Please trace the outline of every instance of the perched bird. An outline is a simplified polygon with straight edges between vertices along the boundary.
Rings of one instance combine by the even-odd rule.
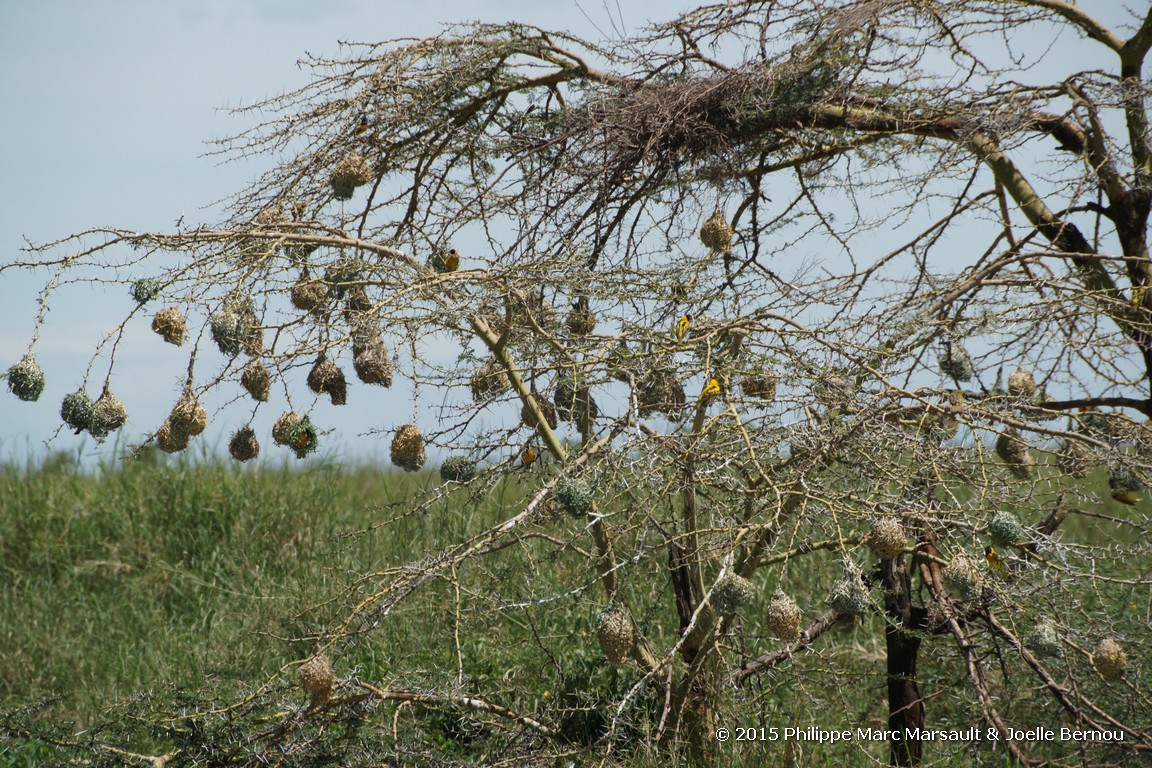
[[[1002,575],[1006,575],[1008,571],[1007,567],[993,547],[989,545],[985,547],[985,558],[990,567]]]
[[[369,125],[367,116],[362,114],[359,118],[353,129],[353,133],[355,136],[359,136],[365,133],[368,129]]]
[[[700,397],[701,400],[709,400],[717,395],[721,392],[721,387],[717,378],[710,378],[702,391]]]
[[[443,262],[446,272],[452,272],[456,271],[459,265],[460,258],[457,249],[451,248],[443,258]]]
[[[1111,492],[1111,497],[1117,501],[1127,505],[1136,505],[1141,501],[1140,496],[1133,492],[1125,489],[1113,489]]]
[[[533,464],[537,459],[537,455],[530,443],[529,445],[526,445],[520,457],[522,466],[525,469],[530,469]]]
[[[1135,306],[1139,307],[1143,304],[1146,287],[1144,286],[1137,286],[1133,288],[1132,293],[1131,303]]]
[[[676,325],[676,329],[677,339],[681,341],[684,339],[689,329],[691,320],[689,314],[685,313],[679,320]]]
[[[291,209],[292,211],[292,217],[293,221],[299,221],[303,219],[306,212],[306,203],[299,201],[293,204]]]

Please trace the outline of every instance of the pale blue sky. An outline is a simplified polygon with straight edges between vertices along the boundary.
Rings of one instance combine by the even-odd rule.
[[[203,208],[243,187],[265,167],[260,160],[221,165],[203,156],[206,141],[234,133],[249,125],[226,110],[304,84],[308,74],[294,65],[304,54],[337,55],[337,40],[372,42],[399,37],[436,35],[443,25],[469,20],[525,22],[602,39],[620,19],[629,32],[696,4],[682,1],[630,0],[605,6],[597,0],[498,0],[421,3],[356,0],[181,0],[27,1],[0,1],[0,99],[6,115],[0,134],[0,175],[4,183],[0,206],[0,260],[16,260],[25,238],[44,243],[97,225],[166,232],[182,214],[190,221],[214,221],[217,211]],[[59,425],[59,401],[81,381],[93,345],[129,308],[122,285],[101,289],[73,288],[56,300],[36,352],[48,384],[38,403],[21,403],[0,384],[0,460],[20,460],[30,451],[39,453]],[[175,397],[176,378],[187,352],[159,344],[144,324],[130,332],[112,384],[132,412],[122,439],[137,442],[161,422]],[[411,397],[403,389],[355,388],[362,408],[318,406],[314,420],[341,433],[325,440],[336,456],[373,457],[388,450],[379,438],[355,438],[369,424],[386,428],[412,416]],[[36,295],[48,275],[8,272],[0,280],[0,369],[6,369],[23,355],[33,330]],[[221,445],[248,410],[231,411],[199,440]],[[82,441],[66,431],[53,439],[49,449],[74,450]],[[256,427],[280,413],[274,402],[264,409]],[[262,459],[280,460],[282,454],[267,441]],[[112,455],[86,438],[85,452]],[[88,386],[98,390],[102,372]]]

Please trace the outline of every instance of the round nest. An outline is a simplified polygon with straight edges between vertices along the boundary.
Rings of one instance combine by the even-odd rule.
[[[1065,439],[1057,457],[1057,465],[1062,472],[1072,478],[1081,479],[1087,476],[1093,467],[1091,452],[1078,440],[1072,439]]]
[[[367,384],[378,384],[387,388],[392,386],[393,369],[386,345],[379,338],[369,340],[363,343],[354,343],[354,351],[353,366],[359,380]]]
[[[162,288],[162,284],[160,280],[152,278],[146,278],[135,281],[130,288],[130,294],[134,301],[142,305],[159,296]]]
[[[744,376],[740,381],[741,388],[745,396],[772,402],[776,397],[778,385],[778,378],[771,373]]]
[[[647,416],[653,413],[661,413],[672,418],[676,418],[686,405],[687,399],[683,387],[670,372],[658,371],[650,374],[638,385],[636,394],[640,415]]]
[[[317,430],[306,415],[294,424],[288,431],[286,444],[291,448],[298,459],[302,459],[316,450],[319,444]]]
[[[182,346],[186,332],[186,322],[180,310],[175,307],[168,307],[157,312],[152,321],[152,330],[163,338],[166,342],[178,346]]]
[[[1059,628],[1051,619],[1046,617],[1039,620],[1025,636],[1024,641],[1025,646],[1041,657],[1055,657],[1059,655],[1061,650],[1061,642]]]
[[[1123,678],[1128,668],[1128,661],[1126,653],[1118,642],[1113,638],[1104,638],[1092,652],[1091,659],[1093,666],[1103,679],[1109,682],[1117,682]]]
[[[245,366],[241,378],[241,385],[253,399],[259,402],[267,402],[270,394],[271,377],[267,369],[259,360],[253,359]]]
[[[423,436],[419,428],[415,424],[407,423],[398,428],[391,443],[390,456],[392,463],[396,466],[410,472],[418,471],[424,465],[426,458]]]
[[[337,164],[332,173],[330,181],[334,197],[338,200],[350,200],[356,188],[370,182],[373,177],[372,169],[365,158],[360,153],[351,153],[340,160]]]
[[[290,446],[290,436],[293,429],[301,422],[301,417],[295,412],[290,410],[282,413],[273,425],[272,432],[273,439],[276,444]]]
[[[889,516],[879,518],[875,521],[865,540],[865,544],[873,555],[882,559],[892,559],[898,556],[904,549],[907,537],[904,527],[898,518]]]
[[[585,305],[577,302],[565,319],[565,325],[571,336],[587,336],[593,333],[597,324],[597,317],[593,311]]]
[[[1000,547],[1007,547],[1025,543],[1028,537],[1023,527],[1013,514],[1003,511],[996,511],[990,521],[988,528],[993,544]]]
[[[119,429],[127,422],[128,412],[122,401],[112,393],[106,386],[101,395],[94,404],[92,421],[89,427],[89,431],[94,437],[102,438]]]
[[[961,600],[970,601],[979,597],[981,593],[982,579],[979,568],[974,560],[964,552],[958,552],[942,570],[942,577],[945,585]]]
[[[1019,433],[1014,430],[1010,430],[1001,434],[998,438],[995,445],[995,451],[1015,478],[1022,480],[1030,479],[1035,465],[1035,460],[1028,447],[1019,436]]]
[[[317,394],[328,394],[333,405],[346,405],[347,385],[344,373],[336,364],[321,355],[312,368],[307,378],[307,384],[312,391]]]
[[[1029,398],[1033,396],[1037,393],[1038,389],[1037,385],[1033,377],[1032,373],[1019,366],[1009,377],[1007,383],[1008,394],[1014,397]]]
[[[482,402],[493,398],[507,391],[511,387],[506,372],[496,361],[490,361],[482,366],[473,375],[470,382],[470,386],[474,402]]]
[[[91,399],[84,390],[79,390],[65,396],[62,401],[60,413],[62,420],[78,434],[90,428],[94,415],[94,405]]]
[[[250,426],[244,426],[236,431],[232,436],[229,443],[229,454],[236,460],[242,462],[250,461],[259,455],[260,447],[254,431]]]
[[[853,617],[865,614],[870,607],[867,590],[861,580],[859,574],[850,574],[834,582],[826,601],[829,607],[843,617]]]
[[[699,236],[702,243],[711,250],[727,253],[731,251],[732,241],[734,232],[732,228],[721,209],[717,208],[701,227]]]
[[[311,706],[320,706],[328,701],[335,690],[337,680],[332,666],[326,655],[321,653],[310,658],[298,668],[298,680],[301,687],[308,696]]]
[[[593,489],[588,483],[580,479],[565,477],[558,481],[554,491],[557,500],[561,506],[568,514],[578,517],[582,517],[588,514],[592,509],[595,496]]]
[[[944,346],[939,358],[939,366],[943,375],[959,382],[969,382],[975,374],[972,358],[961,343],[955,340],[944,341]]]
[[[613,664],[619,664],[627,658],[635,644],[635,636],[634,627],[630,617],[624,609],[618,606],[611,605],[602,612],[597,619],[595,631],[598,642],[607,660]]]
[[[176,453],[185,450],[189,444],[189,438],[187,433],[176,431],[167,419],[157,431],[155,437],[156,446],[162,451],[166,453]]]
[[[263,335],[259,319],[251,308],[239,309],[233,305],[210,316],[209,325],[212,339],[223,354],[234,356],[243,351],[252,356],[257,356],[263,352]]]
[[[205,408],[195,397],[191,391],[186,391],[182,397],[173,408],[168,418],[168,422],[172,430],[187,437],[200,435],[207,427],[207,414]]]
[[[720,579],[713,588],[711,600],[716,612],[722,615],[732,615],[750,603],[755,596],[756,592],[755,586],[750,580],[730,572]]]
[[[37,401],[45,386],[45,377],[34,356],[30,352],[7,370],[8,389],[21,400],[30,402]]]
[[[529,393],[529,397],[536,406],[544,420],[551,429],[557,429],[557,417],[555,408],[545,399],[536,393]],[[537,429],[541,424],[527,402],[523,402],[521,410],[521,419],[523,424],[533,429]]]
[[[766,616],[765,627],[776,637],[787,642],[797,639],[801,632],[801,626],[802,612],[795,600],[777,588],[770,602]]]
[[[302,276],[293,286],[290,291],[290,298],[292,305],[298,309],[316,314],[322,313],[327,300],[328,289],[325,283],[320,280],[312,279]]]
[[[446,482],[468,483],[476,476],[476,464],[466,456],[456,455],[445,458],[440,468],[440,476]]]

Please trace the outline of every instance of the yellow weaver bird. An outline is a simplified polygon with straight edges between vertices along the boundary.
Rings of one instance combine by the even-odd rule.
[[[717,378],[710,378],[702,391],[700,397],[701,400],[709,400],[718,395],[721,391],[721,387]]]
[[[1135,306],[1140,307],[1143,303],[1144,297],[1146,290],[1146,286],[1135,286],[1132,290],[1132,294],[1131,303]]]
[[[520,457],[522,468],[526,469],[530,469],[533,464],[537,459],[537,455],[532,446],[529,443],[524,449]]]
[[[450,272],[456,271],[459,265],[460,258],[457,249],[451,248],[444,257],[443,260],[445,271]]]
[[[1111,491],[1111,497],[1117,501],[1127,505],[1135,505],[1139,503],[1141,499],[1140,496],[1130,491],[1119,489]]]
[[[691,321],[689,314],[685,313],[679,320],[676,325],[677,340],[681,341],[684,339],[689,329]]]
[[[367,115],[361,115],[353,129],[353,133],[355,136],[359,136],[363,134],[367,131],[369,126]]]
[[[992,546],[985,546],[985,558],[990,567],[1002,575],[1006,575],[1008,571],[1007,567],[1003,561]]]

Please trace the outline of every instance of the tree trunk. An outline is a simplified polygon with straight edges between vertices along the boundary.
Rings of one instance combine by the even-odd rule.
[[[889,709],[888,728],[893,734],[889,763],[894,766],[918,765],[922,759],[923,743],[914,735],[924,724],[924,706],[916,680],[916,670],[920,639],[914,632],[924,627],[925,610],[913,608],[911,600],[911,580],[902,554],[895,559],[884,561],[881,566],[885,595],[885,607],[888,620],[886,628],[887,680]]]

